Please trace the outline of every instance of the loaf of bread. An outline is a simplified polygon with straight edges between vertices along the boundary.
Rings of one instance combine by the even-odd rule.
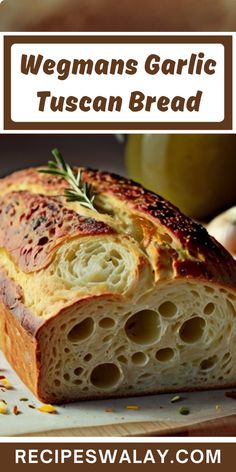
[[[1,346],[8,360],[21,378],[40,400],[51,403],[59,403],[79,400],[222,387],[236,386],[236,263],[227,251],[211,237],[203,227],[180,213],[178,209],[160,197],[129,180],[104,172],[82,169],[82,179],[93,186],[96,192],[96,211],[83,207],[77,202],[67,202],[63,195],[66,184],[62,177],[41,174],[34,168],[16,172],[0,181],[0,316]]]

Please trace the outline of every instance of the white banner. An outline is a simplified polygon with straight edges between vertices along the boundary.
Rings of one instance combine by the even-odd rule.
[[[102,33],[78,34],[18,34],[10,33],[1,35],[4,53],[0,80],[4,78],[1,132],[62,132],[87,132],[91,131],[122,132],[132,131],[143,132],[183,131],[190,132],[233,132],[232,73],[232,43],[235,39],[234,34],[163,34],[106,34]]]

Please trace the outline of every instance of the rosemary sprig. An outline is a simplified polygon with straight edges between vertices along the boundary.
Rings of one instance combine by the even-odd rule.
[[[97,211],[93,204],[95,198],[95,194],[92,187],[89,183],[83,181],[81,177],[81,172],[82,171],[78,170],[76,176],[75,174],[69,165],[65,162],[63,157],[59,150],[56,148],[51,151],[53,156],[55,160],[48,161],[48,167],[44,169],[40,169],[39,172],[41,173],[60,176],[64,178],[71,187],[64,189],[64,195],[69,202],[79,202],[83,206],[93,210],[93,211]]]

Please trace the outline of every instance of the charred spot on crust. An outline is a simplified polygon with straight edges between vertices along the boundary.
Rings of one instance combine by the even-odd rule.
[[[106,191],[115,195],[120,199],[129,201],[134,208],[149,215],[154,218],[158,219],[160,223],[171,231],[180,241],[185,246],[194,249],[196,242],[201,246],[208,248],[215,249],[216,246],[203,226],[195,222],[190,218],[184,215],[172,204],[160,196],[152,192],[145,189],[140,185],[130,180],[125,179],[115,175],[103,172],[90,170],[83,173],[84,178],[99,185],[99,192]]]
[[[0,245],[4,247],[10,252],[17,261],[22,270],[27,272],[40,269],[47,260],[50,254],[59,242],[71,237],[87,235],[112,234],[114,230],[104,223],[91,218],[87,218],[64,206],[60,197],[50,197],[37,194],[33,194],[27,191],[20,191],[10,193],[0,199],[0,207],[2,211],[0,215]]]

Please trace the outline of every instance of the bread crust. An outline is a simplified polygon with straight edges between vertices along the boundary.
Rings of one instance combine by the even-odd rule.
[[[177,259],[174,265],[178,276],[186,276],[199,277],[214,282],[220,282],[228,286],[235,288],[236,278],[236,263],[230,255],[214,238],[210,236],[205,228],[180,212],[178,208],[165,199],[154,193],[145,189],[140,185],[130,180],[105,172],[89,170],[85,172],[86,179],[98,188],[98,191],[113,195],[121,201],[128,205],[139,213],[149,218],[155,223],[164,227],[178,240],[182,247],[188,251],[189,255],[197,260],[179,260],[172,250],[172,258]]]
[[[29,387],[35,393],[38,380],[38,373],[40,369],[40,354],[36,337],[37,330],[43,321],[33,316],[27,308],[22,304],[22,294],[20,288],[10,281],[2,271],[0,271],[0,309],[1,313],[0,320],[1,348],[10,364],[13,365],[17,373],[20,377]]]
[[[236,281],[236,263],[228,251],[213,238],[202,225],[181,213],[179,209],[159,195],[147,190],[137,183],[129,179],[111,173],[95,170],[82,168],[82,179],[93,185],[98,194],[103,194],[113,197],[123,205],[128,206],[135,214],[148,219],[157,227],[164,228],[179,244],[185,252],[184,259],[172,248],[165,248],[165,252],[167,252],[173,261],[173,266],[177,277],[198,277],[209,282],[218,283],[235,289]],[[11,191],[15,185],[20,183],[40,189],[47,194],[61,194],[67,185],[63,178],[38,173],[38,168],[30,168],[13,173],[0,181],[0,194]],[[101,230],[109,232],[108,227]],[[151,226],[148,231],[152,231]]]
[[[31,193],[27,191],[10,192],[0,199],[0,246],[5,248],[10,253],[21,269],[25,272],[31,272],[39,270],[46,266],[51,260],[56,249],[64,242],[76,237],[102,235],[115,233],[115,231],[103,222],[94,220],[93,218],[87,218],[64,206],[60,198]]]

